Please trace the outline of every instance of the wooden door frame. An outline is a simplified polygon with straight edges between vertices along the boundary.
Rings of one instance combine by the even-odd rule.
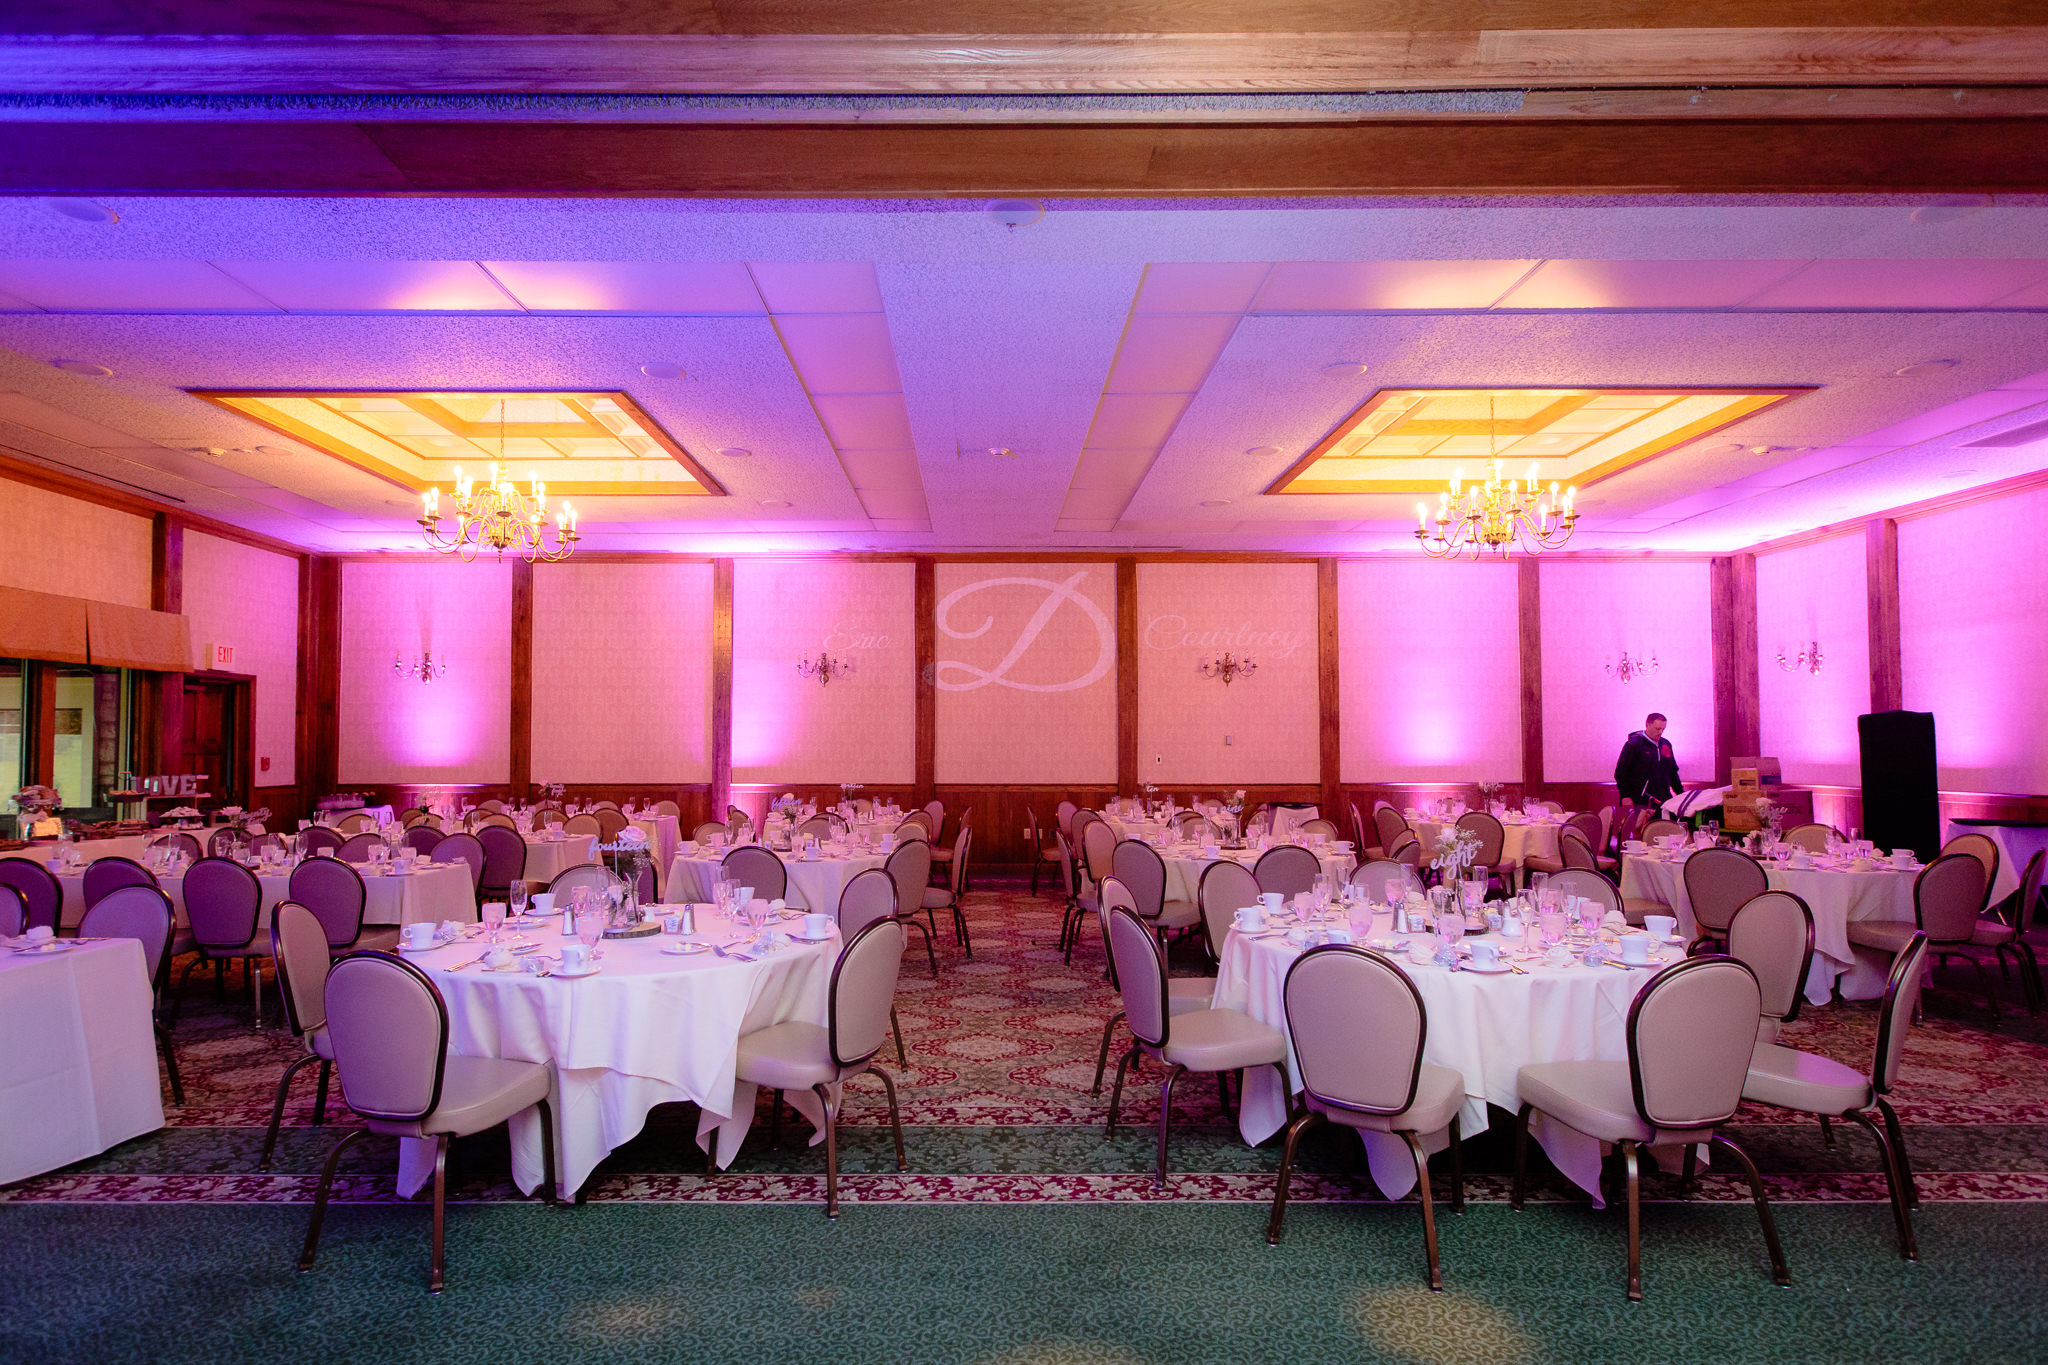
[[[229,701],[235,733],[236,762],[234,769],[239,778],[236,792],[216,794],[222,804],[248,807],[254,787],[255,750],[253,732],[253,697],[256,675],[210,670],[183,674],[186,686],[194,682],[227,684],[231,686]]]

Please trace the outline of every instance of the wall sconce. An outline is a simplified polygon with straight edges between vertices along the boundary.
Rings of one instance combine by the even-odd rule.
[[[446,659],[435,661],[430,651],[426,651],[423,656],[416,656],[410,665],[405,664],[402,653],[394,653],[393,673],[408,679],[415,679],[428,685],[437,678],[445,677],[447,669]]]
[[[1256,661],[1248,655],[1240,659],[1227,652],[1219,656],[1201,658],[1197,664],[1198,672],[1202,677],[1220,679],[1227,687],[1235,677],[1251,677],[1257,669]]]
[[[1807,671],[1811,674],[1818,674],[1823,666],[1821,653],[1817,640],[1809,642],[1793,655],[1789,656],[1782,645],[1777,653],[1777,662],[1780,668],[1788,672]]]
[[[1660,665],[1653,649],[1646,661],[1642,655],[1631,656],[1625,650],[1620,653],[1618,662],[1610,659],[1605,664],[1605,673],[1626,683],[1635,678],[1652,675],[1659,671]]]
[[[851,676],[857,670],[854,661],[844,656],[836,658],[822,650],[814,661],[808,655],[800,659],[796,667],[800,675],[806,678],[817,678],[822,685],[829,685],[833,679]]]

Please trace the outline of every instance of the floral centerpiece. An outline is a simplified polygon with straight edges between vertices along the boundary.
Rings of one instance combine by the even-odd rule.
[[[61,797],[57,791],[47,785],[31,784],[23,787],[15,793],[13,799],[17,808],[24,817],[41,817],[58,809],[61,804]]]
[[[1775,836],[1780,831],[1788,808],[1783,803],[1777,802],[1766,797],[1758,800],[1755,804],[1756,815]]]
[[[1477,832],[1454,825],[1443,825],[1440,830],[1433,853],[1433,860],[1441,882],[1447,884],[1462,879],[1462,875],[1472,864],[1480,848],[1481,842]]]
[[[792,793],[785,793],[772,801],[769,808],[771,812],[786,821],[793,822],[802,809],[802,802]]]
[[[864,789],[862,784],[855,782],[844,782],[839,784],[843,800],[849,804],[856,795]]]
[[[1481,797],[1483,809],[1491,810],[1495,803],[1500,800],[1503,787],[1503,783],[1496,781],[1483,781],[1476,784]]]

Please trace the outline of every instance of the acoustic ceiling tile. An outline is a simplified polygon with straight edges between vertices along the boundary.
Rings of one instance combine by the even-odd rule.
[[[614,261],[489,261],[482,264],[520,305],[533,312],[609,312],[643,314],[761,314],[765,308],[744,265],[736,262]]]
[[[1270,266],[1263,262],[1175,263],[1148,264],[1133,311],[1142,314],[1229,312],[1241,313],[1249,307]]]
[[[845,450],[840,456],[849,479],[857,489],[922,489],[921,472],[915,451],[911,449]]]
[[[426,312],[519,312],[519,306],[475,261],[328,259],[324,260],[222,260],[220,268],[287,311],[314,313]]]
[[[1497,306],[1504,309],[1620,309],[1733,307],[1801,268],[1807,262],[1794,260],[1548,260],[1507,294]]]
[[[1190,394],[1105,394],[1101,399],[1086,441],[1087,448],[1122,449],[1162,446],[1186,407]]]
[[[814,405],[832,443],[839,450],[868,449],[901,449],[915,446],[901,393],[883,394],[823,395],[814,398]]]
[[[875,269],[869,261],[808,261],[786,262],[755,261],[748,264],[763,299],[773,313],[881,312],[883,305]]]
[[[1066,496],[1062,510],[1062,517],[1089,518],[1113,517],[1120,515],[1130,498],[1129,489],[1112,488],[1108,489],[1071,489]]]
[[[1813,261],[1792,276],[1758,294],[1746,306],[1760,308],[1867,309],[1957,309],[1981,307],[2048,277],[2048,260],[1980,259],[1834,259]]]
[[[1089,450],[1082,451],[1070,487],[1077,489],[1120,489],[1128,491],[1136,487],[1158,454],[1155,449],[1121,450]]]
[[[862,505],[873,519],[928,519],[929,513],[924,493],[919,490],[895,490],[861,489],[858,494]]]
[[[61,312],[277,312],[277,306],[205,261],[195,260],[16,259],[0,261],[0,288],[38,308]]]
[[[777,317],[776,324],[805,387],[812,395],[893,392],[902,388],[885,315],[878,313],[804,314]]]
[[[1191,393],[1197,390],[1239,321],[1239,314],[1134,315],[1130,320],[1106,389],[1111,393]]]
[[[1385,261],[1298,261],[1277,263],[1254,307],[1257,312],[1334,312],[1472,309],[1490,307],[1538,263],[1534,260],[1393,260]]]

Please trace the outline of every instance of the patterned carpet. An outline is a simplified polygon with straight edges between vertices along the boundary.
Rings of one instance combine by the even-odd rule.
[[[1246,1147],[1208,1084],[1184,1085],[1177,1099],[1169,1187],[1156,1191],[1149,1172],[1160,1073],[1144,1070],[1125,1094],[1129,1126],[1104,1139],[1107,1096],[1089,1095],[1102,1023],[1117,1007],[1104,979],[1099,941],[1084,939],[1070,967],[1056,949],[1058,901],[1000,881],[968,896],[975,957],[942,943],[937,981],[916,950],[906,957],[898,998],[912,1063],[900,1082],[912,1171],[893,1171],[880,1086],[854,1084],[843,1127],[843,1198],[852,1203],[1268,1201],[1279,1142]],[[168,1128],[66,1169],[0,1191],[0,1203],[304,1203],[336,1128],[313,1129],[310,1069],[295,1086],[273,1171],[254,1171],[275,1082],[295,1045],[280,1026],[253,1031],[241,983],[223,1003],[204,982],[190,988],[177,1034],[189,1103],[168,1111]],[[2048,1198],[2048,1036],[2010,984],[2000,1022],[1994,1029],[1980,1000],[1941,989],[1927,995],[1927,1022],[1912,1033],[1897,1103],[1927,1201],[2040,1201]],[[764,1114],[731,1171],[704,1178],[688,1105],[657,1109],[643,1133],[607,1159],[584,1191],[590,1202],[821,1202],[822,1150],[804,1146],[802,1121],[789,1118],[780,1149],[769,1146]],[[1880,1203],[1886,1195],[1875,1152],[1863,1134],[1843,1129],[1830,1150],[1810,1119],[1747,1108],[1730,1131],[1755,1154],[1777,1202]],[[1378,1200],[1361,1178],[1355,1143],[1324,1132],[1307,1140],[1294,1196],[1303,1202]],[[1789,1043],[1866,1067],[1876,1020],[1870,1004],[1808,1008],[1788,1030]],[[468,1202],[516,1201],[502,1131],[457,1143],[451,1164],[455,1197]],[[336,1196],[347,1202],[391,1202],[394,1148],[374,1139],[352,1148]],[[1505,1200],[1510,1158],[1506,1117],[1496,1112],[1494,1126],[1465,1149],[1471,1199]],[[1743,1200],[1747,1191],[1731,1173],[1707,1178],[1701,1199]],[[1583,1202],[1584,1194],[1555,1180],[1539,1185],[1536,1198]],[[1198,946],[1176,945],[1175,971],[1204,971]],[[1671,1197],[1669,1181],[1651,1179],[1649,1198]],[[1937,983],[1973,984],[1973,973],[1937,977]]]

